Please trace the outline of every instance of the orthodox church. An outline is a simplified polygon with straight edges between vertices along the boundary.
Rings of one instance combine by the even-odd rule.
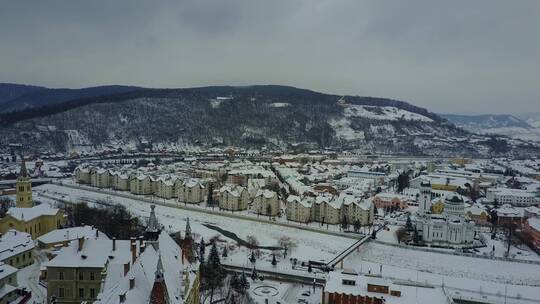
[[[444,208],[442,214],[431,214],[431,185],[428,181],[423,181],[420,186],[419,207],[416,219],[416,229],[421,235],[424,242],[433,244],[442,245],[459,246],[472,244],[474,240],[475,234],[474,230],[475,226],[474,222],[465,216],[465,205],[463,199],[454,193],[447,196],[444,200]]]
[[[8,230],[13,229],[24,232],[29,233],[33,239],[34,239],[53,230],[60,228],[65,224],[66,220],[62,211],[51,207],[47,204],[34,205],[32,197],[32,188],[30,175],[28,173],[24,159],[22,159],[21,167],[19,175],[16,181],[16,206],[9,209],[5,217],[0,220],[0,233],[5,234]]]

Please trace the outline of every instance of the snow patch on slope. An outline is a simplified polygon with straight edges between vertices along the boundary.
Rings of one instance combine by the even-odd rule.
[[[352,129],[350,125],[350,121],[346,118],[341,118],[339,119],[333,119],[329,120],[329,123],[332,127],[336,133],[337,137],[344,140],[361,140],[365,139],[364,131],[359,131]]]
[[[388,106],[381,107],[377,106],[355,105],[350,105],[345,108],[344,113],[345,117],[360,117],[378,120],[389,120],[394,121],[401,120],[414,121],[433,122],[432,119],[422,115],[394,107]]]

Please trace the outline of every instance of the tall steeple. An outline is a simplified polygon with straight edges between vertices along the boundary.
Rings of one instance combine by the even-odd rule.
[[[163,271],[164,271],[161,257],[161,252],[159,252],[158,261],[156,268],[155,277],[154,283],[151,291],[149,304],[164,304],[168,303],[168,296],[166,287],[164,282],[164,278]]]
[[[31,180],[26,167],[25,161],[23,156],[21,154],[21,166],[20,173],[17,179],[16,184],[16,206],[20,208],[29,208],[33,207],[32,193]]]
[[[185,231],[185,237],[183,238],[188,239],[192,239],[191,230],[189,219],[188,217],[187,219]]]
[[[155,214],[155,205],[151,205],[151,210],[147,225],[145,232],[146,240],[150,242],[156,242],[158,239],[159,235],[161,231],[161,227],[159,223]]]

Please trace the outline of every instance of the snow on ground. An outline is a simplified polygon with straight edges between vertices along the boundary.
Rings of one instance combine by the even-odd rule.
[[[483,233],[484,237],[486,241],[487,246],[482,248],[478,248],[478,254],[488,256],[492,256],[493,254],[497,257],[504,257],[507,250],[507,244],[505,240],[499,234],[497,239],[493,240],[491,238],[491,234],[487,233]],[[509,257],[514,259],[536,261],[540,261],[540,256],[529,248],[529,247],[523,244],[518,247],[512,245],[510,248],[510,253]],[[495,251],[493,253],[493,247],[495,247]]]
[[[249,292],[253,299],[258,303],[265,303],[266,299],[268,299],[268,304],[285,303],[302,303],[298,301],[302,299],[311,304],[320,303],[322,298],[322,289],[319,287],[314,290],[312,286],[305,285],[294,283],[288,283],[269,280],[259,281],[253,282],[249,277],[248,279],[250,283],[250,288]]]
[[[371,268],[371,273],[379,273],[380,265],[383,265],[383,276],[407,280],[417,280],[421,282],[427,281],[431,284],[442,285],[449,287],[471,290],[481,290],[495,293],[503,291],[507,286],[509,295],[518,295],[540,300],[540,265],[528,264],[458,256],[448,254],[410,250],[376,243],[366,243],[356,252],[345,259],[343,268],[353,268],[366,274]]]
[[[271,102],[270,107],[280,108],[282,107],[286,107],[290,106],[290,103],[278,102],[274,103],[272,103]]]
[[[350,124],[350,120],[346,118],[342,118],[338,119],[333,119],[329,120],[329,123],[332,127],[336,133],[336,136],[342,139],[347,140],[361,140],[365,139],[365,135],[363,131],[358,131],[351,128]]]
[[[344,115],[348,117],[363,117],[371,119],[380,120],[393,120],[391,121],[402,120],[417,121],[432,122],[432,119],[422,115],[394,107],[388,106],[382,107],[378,106],[352,105],[348,105],[345,109]]]
[[[324,260],[331,258],[352,244],[355,240],[342,237],[333,236],[265,223],[255,222],[202,213],[157,205],[155,210],[159,220],[169,232],[173,232],[185,229],[186,221],[189,216],[192,231],[208,240],[221,233],[208,228],[202,224],[210,224],[235,233],[244,240],[250,235],[255,236],[261,246],[276,246],[280,237],[288,236],[297,246],[290,251],[289,255],[301,257],[305,259]],[[51,184],[47,184],[34,188],[38,198],[42,200],[38,193],[45,191],[47,195],[63,196],[66,200],[78,201],[89,198],[100,199],[124,205],[133,213],[145,218],[149,216],[150,204],[131,199],[115,197],[115,196],[88,191],[68,188]],[[221,239],[229,239],[221,235]]]

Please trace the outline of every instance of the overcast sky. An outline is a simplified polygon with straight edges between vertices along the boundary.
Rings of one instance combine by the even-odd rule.
[[[105,84],[128,84],[152,87],[184,87],[212,85],[284,84],[331,93],[396,98],[439,112],[521,113],[540,110],[540,0],[488,0],[416,1],[306,0],[260,1],[254,0],[96,1],[20,1],[0,0],[0,81],[41,85],[53,87],[81,87]]]

